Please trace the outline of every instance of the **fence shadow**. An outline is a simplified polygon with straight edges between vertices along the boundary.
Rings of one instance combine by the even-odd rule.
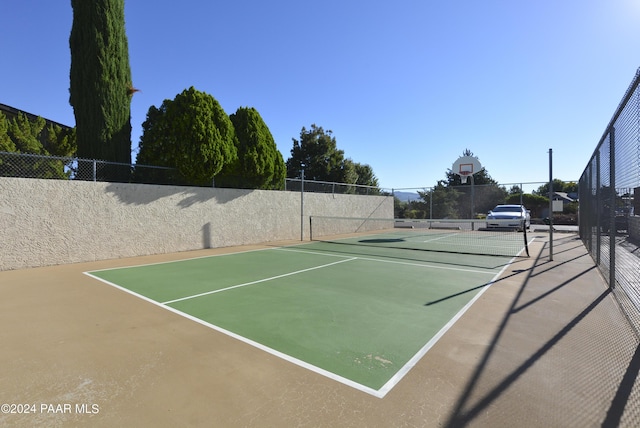
[[[106,192],[112,194],[122,203],[128,205],[146,205],[161,199],[177,195],[181,198],[175,204],[182,208],[187,208],[193,205],[214,200],[219,204],[225,204],[235,199],[244,197],[255,190],[239,189],[213,188],[194,187],[142,185],[115,183],[109,183],[106,187]]]
[[[544,246],[537,256],[531,269],[519,271],[512,275],[527,274],[505,314],[500,321],[485,351],[454,406],[444,426],[448,428],[456,428],[468,426],[487,411],[495,403],[543,357],[552,358],[548,353],[552,350],[589,316],[593,314],[611,294],[611,289],[607,288],[589,301],[585,299],[585,307],[564,323],[561,328],[540,342],[531,339],[532,350],[520,356],[520,361],[496,378],[495,371],[490,369],[490,362],[505,346],[504,338],[512,318],[527,308],[537,305],[544,305],[546,300],[552,298],[559,299],[568,298],[554,295],[564,288],[574,284],[584,276],[594,271],[595,267],[592,263],[575,263],[570,271],[572,275],[559,281],[557,269],[581,258],[568,254],[565,262],[551,263],[543,259]],[[625,411],[629,412],[629,407],[639,409],[637,405],[629,406],[629,402],[632,398],[636,379],[640,369],[640,348],[637,343],[637,337],[633,336],[635,352],[621,378],[615,394],[607,410],[606,401],[602,399],[602,391],[596,391],[588,388],[596,384],[597,380],[590,381],[584,393],[587,409],[590,404],[589,398],[595,401],[598,394],[602,411],[599,415],[590,408],[590,415],[584,414],[583,418],[599,418],[599,421],[587,420],[588,424],[605,422],[601,426],[618,426]],[[576,353],[574,357],[583,358],[589,372],[598,370],[598,363]],[[525,299],[525,291],[529,288],[535,288],[537,297]],[[622,357],[619,361],[609,361],[608,364],[617,364],[623,367],[626,363]],[[576,242],[567,240],[561,244],[569,246]],[[625,331],[623,326],[619,326],[620,331]],[[579,365],[575,360],[570,364]],[[616,330],[608,334],[617,334]],[[594,397],[588,397],[590,391]],[[545,394],[545,390],[538,393]]]

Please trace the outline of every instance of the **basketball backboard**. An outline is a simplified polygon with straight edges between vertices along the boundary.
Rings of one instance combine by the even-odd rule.
[[[483,168],[479,161],[476,157],[470,156],[462,156],[456,160],[453,164],[452,168],[452,172],[461,176],[462,182],[464,185],[467,181],[468,177],[482,170]]]

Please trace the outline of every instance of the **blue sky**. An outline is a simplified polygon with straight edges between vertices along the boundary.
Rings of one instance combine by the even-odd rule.
[[[270,129],[285,160],[289,157],[293,138],[299,138],[301,128],[315,124],[332,131],[338,146],[353,161],[370,165],[384,188],[428,187],[436,184],[466,148],[473,152],[494,179],[501,183],[541,182],[548,179],[548,149],[554,149],[554,178],[578,180],[639,65],[640,3],[636,0],[547,0],[527,1],[501,0],[418,0],[380,1],[328,0],[309,2],[288,0],[258,1],[126,1],[126,25],[134,87],[142,90],[132,98],[133,158],[148,109],[192,86],[215,97],[229,115],[242,106],[256,107]],[[72,20],[71,1],[21,0],[5,4],[0,19],[0,102],[73,127],[76,121],[68,101],[70,55],[68,41]]]

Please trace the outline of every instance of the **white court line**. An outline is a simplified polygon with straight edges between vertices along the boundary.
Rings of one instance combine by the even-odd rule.
[[[466,240],[461,242],[454,242],[453,245],[463,245],[469,247],[492,248],[504,248],[504,242],[489,240],[489,236],[481,239],[486,239],[486,242],[482,240],[482,243],[476,244],[468,243]],[[455,237],[461,234],[459,233],[452,233],[446,235],[440,236],[436,238],[424,240],[423,243],[427,243],[436,241],[447,238]],[[452,243],[439,243],[435,242],[435,244],[450,245]],[[516,241],[506,241],[510,243],[512,242],[516,243]],[[492,245],[487,244],[491,241]],[[521,245],[518,241],[517,245]],[[497,245],[493,245],[494,242]]]
[[[351,258],[327,264],[288,273],[271,277],[249,282],[228,287],[220,289],[197,294],[163,302],[160,304],[166,305],[177,302],[191,299],[207,295],[209,295],[233,289],[255,284],[269,281],[281,278],[306,272],[327,267],[338,264],[358,259],[356,256]]]
[[[82,272],[86,275],[99,281],[132,295],[142,299],[159,307],[219,332],[242,342],[271,354],[284,360],[321,375],[365,393],[383,399],[384,395],[380,395],[379,391],[356,382],[352,380],[336,374],[286,354],[220,327],[184,312],[156,301],[145,296],[93,275],[88,272]],[[344,260],[338,263],[344,262],[349,260]]]
[[[436,237],[438,238],[429,239],[422,241],[423,243],[432,242],[438,240],[447,238],[452,236],[456,236],[459,234],[457,233],[450,233],[452,234],[447,234],[442,236]]]
[[[170,311],[229,336],[235,339],[266,352],[284,360],[290,363],[294,364],[328,378],[378,398],[383,398],[387,391],[381,394],[379,390],[376,390],[334,373],[289,355],[230,331],[190,315],[168,306],[162,306]]]
[[[449,270],[454,271],[476,273],[494,275],[495,271],[491,270],[489,271],[484,271],[462,268],[457,268],[433,265],[426,263],[421,263],[405,262],[394,260],[389,260],[385,258],[373,258],[358,256],[357,259],[382,263],[398,264],[403,265],[426,268],[433,269]],[[337,257],[346,257],[348,256],[318,252],[301,250],[289,249],[285,247],[276,249],[279,251],[285,251],[296,252]]]
[[[516,257],[514,257],[486,284],[462,309],[455,314],[447,324],[443,327],[392,377],[377,392],[379,398],[382,398],[399,382],[442,337],[464,314],[481,296],[502,274],[508,266],[512,264]]]
[[[204,255],[200,256],[181,259],[169,260],[158,262],[143,263],[143,264],[124,266],[114,267],[102,269],[97,269],[89,272],[103,272],[107,271],[124,269],[144,267],[176,263],[209,258],[221,257],[234,255],[239,254],[243,254],[255,252],[260,251],[273,250],[277,248],[267,247],[269,248],[262,248],[233,252],[217,254]]]
[[[454,242],[453,245],[465,246],[466,247],[494,248],[504,248],[506,243],[516,244],[514,245],[523,246],[521,241],[506,241],[501,242],[497,241],[487,241],[487,243],[482,243],[474,244],[463,241],[461,242]],[[435,243],[437,244],[448,245],[452,245],[451,243]],[[495,243],[496,245],[488,245],[489,242],[493,244]],[[483,254],[478,254],[481,255]]]
[[[215,330],[304,368],[380,399],[384,398],[421,359],[439,340],[463,315],[514,261],[514,256],[476,295],[434,336],[391,378],[378,390],[366,386],[276,350],[195,317],[120,286],[86,272],[84,274],[128,293],[167,310]],[[399,262],[372,258],[364,260],[402,264],[440,269],[465,270],[435,266],[428,266],[423,264]],[[353,257],[341,261],[300,271],[302,272],[363,258]],[[319,253],[283,248],[279,249],[285,251],[305,252],[315,254],[329,255],[331,254]],[[469,270],[469,272],[488,273],[490,272]],[[278,277],[296,274],[292,272]],[[532,238],[529,243],[533,242],[536,238]],[[346,257],[337,255],[330,255],[337,257]]]

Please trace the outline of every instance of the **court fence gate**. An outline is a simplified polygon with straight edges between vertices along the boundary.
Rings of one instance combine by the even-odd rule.
[[[630,85],[601,138],[579,181],[579,231],[581,239],[602,273],[610,288],[634,327],[640,333],[640,116],[640,68]]]

